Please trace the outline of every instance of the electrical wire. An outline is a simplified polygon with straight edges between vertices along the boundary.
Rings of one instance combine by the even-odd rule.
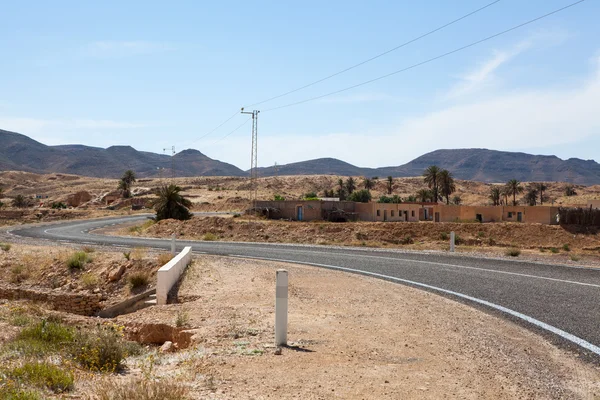
[[[223,122],[213,129],[199,138],[194,141],[187,146],[191,146],[204,138],[208,136],[220,128],[235,117],[235,116],[239,114],[239,111],[237,111],[233,114]]]
[[[586,0],[580,0],[563,7],[505,30],[477,41],[471,43],[448,52],[426,60],[375,78],[341,89],[321,95],[313,97],[303,100],[264,110],[262,110],[263,113],[293,106],[309,102],[340,93],[378,81],[389,77],[418,67],[432,62],[482,43],[520,28],[533,23],[584,2]]]
[[[249,117],[248,119],[243,122],[245,123],[243,123],[225,135],[210,144],[210,146],[214,145],[222,140],[226,138],[241,128],[249,122],[252,118],[253,117]]]
[[[351,66],[327,76],[305,85],[259,102],[254,103],[247,106],[248,108],[274,100],[288,95],[307,88],[344,73],[356,68],[381,57],[397,50],[435,33],[475,14],[501,1],[502,0],[496,0],[488,4],[458,18],[428,32],[403,43],[397,46]]]

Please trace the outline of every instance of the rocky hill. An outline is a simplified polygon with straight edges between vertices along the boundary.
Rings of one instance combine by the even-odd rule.
[[[259,176],[310,175],[321,175],[399,177],[420,176],[428,166],[435,165],[450,170],[457,179],[487,182],[505,182],[511,179],[523,181],[558,181],[586,185],[600,184],[600,164],[592,160],[571,159],[563,160],[555,156],[530,155],[525,153],[496,151],[484,149],[445,149],[427,153],[403,165],[377,168],[362,168],[334,158],[323,158],[259,169]],[[235,166],[210,158],[196,150],[190,149],[179,152],[173,157],[162,154],[139,151],[129,146],[112,146],[107,149],[78,145],[47,146],[21,134],[0,130],[0,170],[14,170],[41,173],[61,173],[110,178],[119,177],[127,169],[133,169],[139,177],[170,176],[173,165],[176,177],[203,176],[248,176],[248,171],[244,172]]]
[[[175,176],[246,176],[245,172],[234,166],[208,157],[196,150],[185,150],[178,153],[173,157],[161,154],[139,151],[129,146],[112,146],[107,149],[78,145],[47,146],[21,134],[0,130],[0,170],[12,170],[45,173],[57,172],[87,176],[112,178],[120,177],[125,170],[133,169],[139,177],[166,176],[171,175],[171,167],[175,166]]]

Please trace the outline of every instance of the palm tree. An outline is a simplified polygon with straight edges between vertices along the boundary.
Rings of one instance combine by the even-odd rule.
[[[450,203],[450,195],[456,191],[456,186],[452,174],[448,170],[444,169],[439,172],[437,176],[438,183],[440,187],[440,191],[442,196],[446,198],[447,205],[451,204]]]
[[[416,199],[421,202],[428,202],[431,197],[432,197],[432,193],[431,190],[425,189],[420,189],[416,194]]]
[[[30,203],[28,199],[23,196],[24,195],[18,194],[12,201],[12,206],[18,208],[25,208],[30,206]]]
[[[118,190],[121,190],[124,198],[128,198],[131,197],[131,188],[132,184],[136,181],[135,173],[131,170],[126,170],[128,171],[125,171],[119,182],[118,186]]]
[[[349,195],[353,193],[356,188],[356,184],[354,179],[351,177],[350,176],[347,180],[345,185],[346,187],[347,192]]]
[[[521,184],[522,183],[515,179],[512,179],[507,182],[506,187],[507,191],[507,195],[512,195],[513,197],[513,206],[516,206],[517,202],[516,201],[516,195],[522,193],[524,189],[521,185]]]
[[[490,189],[490,193],[489,197],[492,202],[494,206],[496,206],[500,205],[501,198],[502,194],[500,187],[496,186],[492,186]]]
[[[525,198],[529,206],[536,206],[537,204],[538,192],[537,185],[533,184],[531,184],[528,188]]]
[[[438,179],[438,175],[440,172],[440,168],[434,165],[432,165],[425,170],[423,174],[424,181],[432,191],[433,201],[437,201],[439,196],[438,189],[439,180]]]
[[[459,195],[455,195],[453,198],[453,204],[457,205],[461,205],[462,201],[462,199]]]
[[[388,194],[392,194],[393,188],[393,178],[392,176],[388,176],[387,179],[387,190]]]
[[[158,193],[158,198],[153,205],[156,212],[156,220],[158,221],[164,219],[171,219],[186,220],[191,218],[192,216],[188,208],[192,206],[192,202],[183,197],[180,193],[182,189],[178,186],[173,184],[167,185],[160,187]]]
[[[363,185],[365,189],[369,190],[373,188],[374,186],[374,181],[375,180],[364,177],[363,180]]]
[[[540,205],[543,205],[544,197],[544,191],[548,190],[547,189],[547,186],[543,183],[539,183],[536,185],[536,189],[539,191]]]

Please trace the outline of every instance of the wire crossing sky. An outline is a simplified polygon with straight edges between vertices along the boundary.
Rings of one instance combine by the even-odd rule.
[[[130,145],[140,150],[162,153],[162,148],[196,148],[208,156],[248,169],[251,129],[239,110],[245,99],[260,100],[247,108],[263,109],[259,119],[259,167],[331,156],[364,167],[400,165],[427,152],[442,148],[482,148],[594,159],[600,144],[600,49],[599,2],[588,0],[572,6],[574,0],[486,0],[402,2],[377,0],[373,1],[307,1],[300,4],[270,1],[201,3],[186,0],[175,5],[140,1],[95,3],[66,1],[55,4],[39,1],[24,5],[14,1],[3,5],[3,22],[0,26],[0,52],[4,55],[0,70],[0,128],[22,133],[46,144],[81,144],[92,146]]]

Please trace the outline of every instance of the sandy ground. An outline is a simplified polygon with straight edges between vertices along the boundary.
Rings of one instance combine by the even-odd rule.
[[[163,355],[157,362],[157,376],[174,376],[189,385],[194,398],[229,399],[327,399],[408,398],[431,399],[592,399],[600,397],[600,367],[578,360],[577,355],[556,348],[542,337],[510,322],[436,295],[384,281],[337,272],[296,265],[208,256],[201,256],[189,269],[179,291],[180,304],[154,307],[116,318],[119,324],[175,323],[176,316],[183,316],[194,335],[193,345],[174,354]],[[273,344],[275,272],[279,267],[289,270],[289,343],[296,347],[283,349],[282,355],[276,355]]]

